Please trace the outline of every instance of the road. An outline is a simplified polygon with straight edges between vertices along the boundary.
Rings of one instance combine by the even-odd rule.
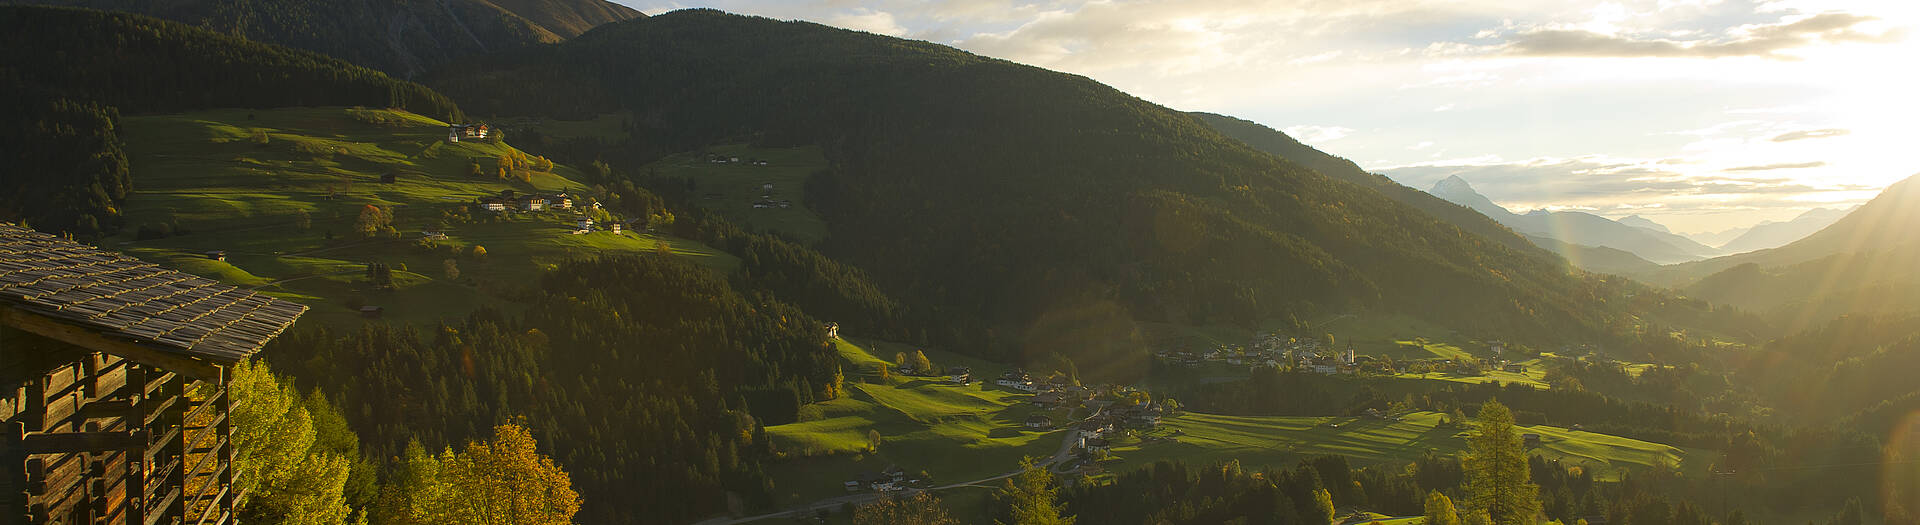
[[[760,515],[736,518],[716,517],[698,522],[692,525],[734,525],[790,516],[797,512],[804,512],[816,509],[832,509],[847,503],[858,505],[874,502],[886,496],[885,494],[868,492],[818,500],[797,508]],[[1083,419],[1069,423],[1068,428],[1056,453],[1044,461],[1036,463],[1037,467],[1050,468],[1066,461],[1070,454],[1080,432],[1077,427]],[[940,491],[963,487],[977,486],[1009,478],[1019,474],[1023,471],[1018,469],[999,475],[965,482],[923,489],[925,491]],[[1086,418],[1091,418],[1098,415],[1101,411],[1095,411]],[[909,495],[920,491],[908,491]]]

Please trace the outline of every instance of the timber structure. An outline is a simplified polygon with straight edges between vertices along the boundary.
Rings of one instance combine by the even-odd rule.
[[[0,222],[0,442],[0,525],[64,524],[197,525],[233,523],[238,494],[234,490],[232,401],[227,390],[231,366],[251,355],[293,323],[306,307],[13,225]]]

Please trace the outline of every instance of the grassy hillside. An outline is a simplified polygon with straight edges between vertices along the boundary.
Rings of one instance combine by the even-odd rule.
[[[827,170],[827,163],[818,147],[762,148],[739,144],[715,146],[671,156],[645,166],[643,172],[654,178],[683,179],[690,184],[683,189],[693,205],[718,212],[731,222],[751,229],[777,233],[806,244],[816,244],[827,235],[827,225],[821,216],[808,207],[804,188],[808,177]]]
[[[1232,416],[1192,413],[1165,419],[1160,429],[1116,444],[1112,459],[1100,465],[1107,470],[1140,468],[1162,460],[1175,460],[1197,465],[1236,460],[1251,470],[1268,466],[1284,469],[1309,456],[1325,454],[1343,455],[1356,464],[1409,462],[1425,453],[1456,454],[1465,450],[1467,428],[1441,425],[1443,414],[1415,411],[1397,421],[1350,417],[1278,417]],[[1601,478],[1615,478],[1624,470],[1666,469],[1699,470],[1714,456],[1710,451],[1691,450],[1614,436],[1545,426],[1520,426],[1517,432],[1541,434],[1541,444],[1530,453],[1592,468]]]
[[[841,340],[835,343],[846,363],[848,396],[803,407],[801,422],[766,427],[776,447],[788,459],[771,467],[782,497],[796,503],[844,493],[841,482],[894,465],[916,475],[924,470],[937,485],[980,479],[1014,470],[1022,456],[1046,457],[1055,453],[1064,436],[1062,430],[1030,431],[1021,425],[1036,409],[1027,402],[1028,394],[992,385],[991,380],[1007,369],[1002,366],[946,352],[926,351],[937,366],[972,366],[976,378],[987,380],[968,385],[953,385],[930,379],[895,375],[883,380],[875,370],[893,359],[893,352],[913,352],[913,347],[881,342]],[[868,453],[868,431],[879,432],[882,442],[873,452]],[[1057,421],[1068,417],[1067,409],[1049,411]]]
[[[492,169],[496,157],[526,155],[507,144],[475,140],[447,143],[445,122],[400,111],[351,108],[292,108],[275,110],[226,110],[126,118],[126,141],[136,186],[124,209],[131,227],[105,245],[148,259],[168,262],[188,271],[298,299],[315,307],[308,317],[330,323],[353,321],[358,303],[383,306],[389,319],[424,322],[459,316],[482,304],[512,308],[499,294],[531,282],[538,271],[566,259],[609,253],[655,253],[663,242],[672,253],[721,270],[735,268],[739,260],[691,241],[632,232],[573,235],[575,211],[517,213],[500,217],[473,208],[475,199],[501,192],[569,191],[582,197],[587,187],[571,179],[579,174],[563,165],[550,172],[522,171],[501,180],[496,174],[469,175],[475,162]],[[353,229],[368,205],[391,208],[396,236],[360,238]],[[393,265],[394,291],[374,290],[363,273],[368,261]],[[141,230],[185,229],[188,234],[139,240]],[[421,231],[442,231],[448,236],[423,247]],[[213,250],[226,251],[227,261],[214,261],[201,254]],[[453,259],[459,277],[448,276],[447,261]],[[471,254],[475,245],[486,249],[484,257]]]
[[[408,78],[440,65],[469,55],[512,49],[574,37],[600,24],[645,16],[636,10],[602,0],[463,0],[441,1],[409,0],[377,2],[314,2],[298,0],[179,0],[159,2],[140,0],[0,0],[4,3],[47,4],[132,12],[171,20],[253,40],[311,50]]]

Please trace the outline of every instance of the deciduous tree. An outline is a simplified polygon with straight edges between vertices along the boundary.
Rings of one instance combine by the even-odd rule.
[[[1425,519],[1423,523],[1427,525],[1460,525],[1460,519],[1452,502],[1447,496],[1437,491],[1430,491],[1425,501]]]

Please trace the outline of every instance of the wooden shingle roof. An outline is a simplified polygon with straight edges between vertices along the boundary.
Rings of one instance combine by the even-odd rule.
[[[0,223],[0,308],[13,308],[144,347],[219,363],[231,363],[250,356],[293,323],[306,310],[306,306],[269,297],[125,256],[5,223]]]

